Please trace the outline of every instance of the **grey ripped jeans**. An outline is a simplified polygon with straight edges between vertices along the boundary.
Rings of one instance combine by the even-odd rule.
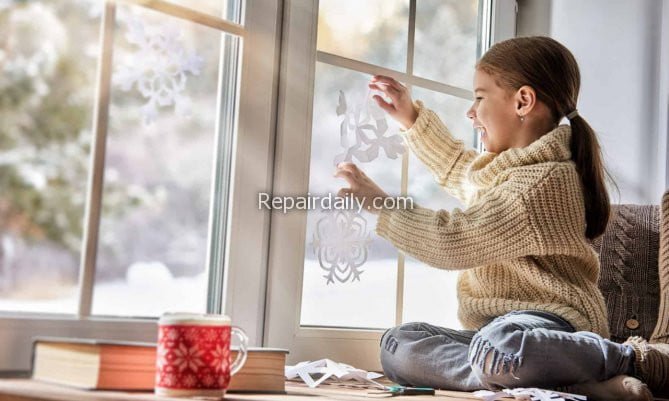
[[[554,388],[589,381],[602,381],[621,374],[633,375],[634,353],[631,346],[616,343],[590,332],[575,332],[572,326],[559,316],[544,311],[514,311],[496,318],[476,332],[447,329],[423,323],[409,323],[387,330],[381,339],[381,363],[387,377],[398,384],[439,388],[463,391],[523,387]]]

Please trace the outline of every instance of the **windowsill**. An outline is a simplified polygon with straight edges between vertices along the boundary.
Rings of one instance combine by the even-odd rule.
[[[141,392],[91,391],[76,389],[33,381],[29,379],[0,379],[0,400],[8,399],[14,401],[105,401],[109,400],[128,401],[162,401],[173,400],[183,401],[183,398],[160,397],[148,392]],[[241,401],[295,401],[308,399],[310,401],[330,401],[346,399],[368,398],[368,390],[351,388],[345,385],[329,385],[311,389],[302,384],[291,382],[286,382],[286,394],[243,394],[239,393],[229,394],[224,398]],[[454,401],[469,401],[478,399],[471,394],[448,391],[437,391],[437,396],[441,399],[446,399]],[[392,399],[404,399],[417,401],[424,400],[434,400],[436,396],[399,396]]]

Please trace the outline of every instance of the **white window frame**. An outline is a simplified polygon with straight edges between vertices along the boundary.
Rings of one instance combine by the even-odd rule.
[[[217,160],[213,170],[212,201],[217,193],[228,194],[219,198],[220,204],[212,206],[209,226],[210,240],[218,244],[208,256],[209,283],[207,313],[218,313],[222,311],[232,317],[233,323],[246,329],[252,345],[261,345],[264,313],[269,214],[258,211],[255,203],[258,191],[267,191],[272,182],[273,152],[281,13],[281,0],[242,0],[241,25],[162,0],[107,0],[101,31],[101,48],[112,46],[114,10],[117,3],[125,3],[154,9],[173,16],[233,34],[241,38],[236,71],[219,77],[219,85],[236,81],[236,100],[233,105],[219,99],[219,113],[233,117],[220,122],[230,124],[216,129],[236,127],[230,141],[217,134],[216,152],[231,150],[232,160]],[[92,148],[89,196],[92,200],[86,211],[84,243],[80,275],[80,298],[77,315],[12,312],[0,312],[0,343],[5,352],[0,353],[0,373],[29,370],[32,337],[38,335],[99,338],[119,340],[156,341],[156,319],[136,319],[91,316],[91,309],[99,204],[101,198],[107,116],[104,102],[108,102],[111,61],[100,61],[98,76],[99,91],[94,119],[94,134],[96,138]]]
[[[434,81],[413,76],[412,69],[413,40],[416,0],[410,0],[409,37],[407,73],[403,73],[317,50],[318,1],[286,0],[284,7],[284,30],[282,42],[281,74],[274,177],[274,194],[299,194],[308,192],[315,66],[317,61],[370,74],[383,74],[392,76],[410,86],[414,85],[471,99],[471,92]],[[378,330],[300,327],[300,317],[307,214],[273,211],[271,218],[269,261],[269,276],[265,328],[265,346],[290,348],[289,363],[328,357],[367,370],[379,370],[378,345],[382,331]],[[482,12],[485,26],[490,28],[484,32],[484,41],[479,45],[484,51],[493,43],[515,36],[515,23],[517,9],[516,0],[484,0]],[[400,254],[398,265],[398,276],[396,321],[400,323],[403,293],[403,259]],[[408,158],[405,154],[402,168],[407,170]],[[402,192],[406,192],[407,182],[402,182]]]

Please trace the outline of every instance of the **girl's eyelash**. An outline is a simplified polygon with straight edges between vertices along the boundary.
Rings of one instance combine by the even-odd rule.
[[[474,99],[478,100],[482,100],[482,97],[477,97]]]

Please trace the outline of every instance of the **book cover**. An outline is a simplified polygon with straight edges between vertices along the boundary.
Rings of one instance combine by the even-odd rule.
[[[156,361],[156,344],[154,343],[75,338],[45,337],[33,338],[32,364],[31,377],[35,380],[93,390],[140,390],[153,391],[155,383]],[[250,347],[246,362],[240,371],[232,377],[227,391],[232,392],[257,393],[285,393],[284,370],[288,349]],[[233,348],[231,358],[236,358],[237,351]]]
[[[38,337],[33,340],[32,365],[32,378],[36,380],[88,389],[123,390],[153,390],[155,377],[156,346],[152,343],[113,341],[89,339],[46,337]]]

